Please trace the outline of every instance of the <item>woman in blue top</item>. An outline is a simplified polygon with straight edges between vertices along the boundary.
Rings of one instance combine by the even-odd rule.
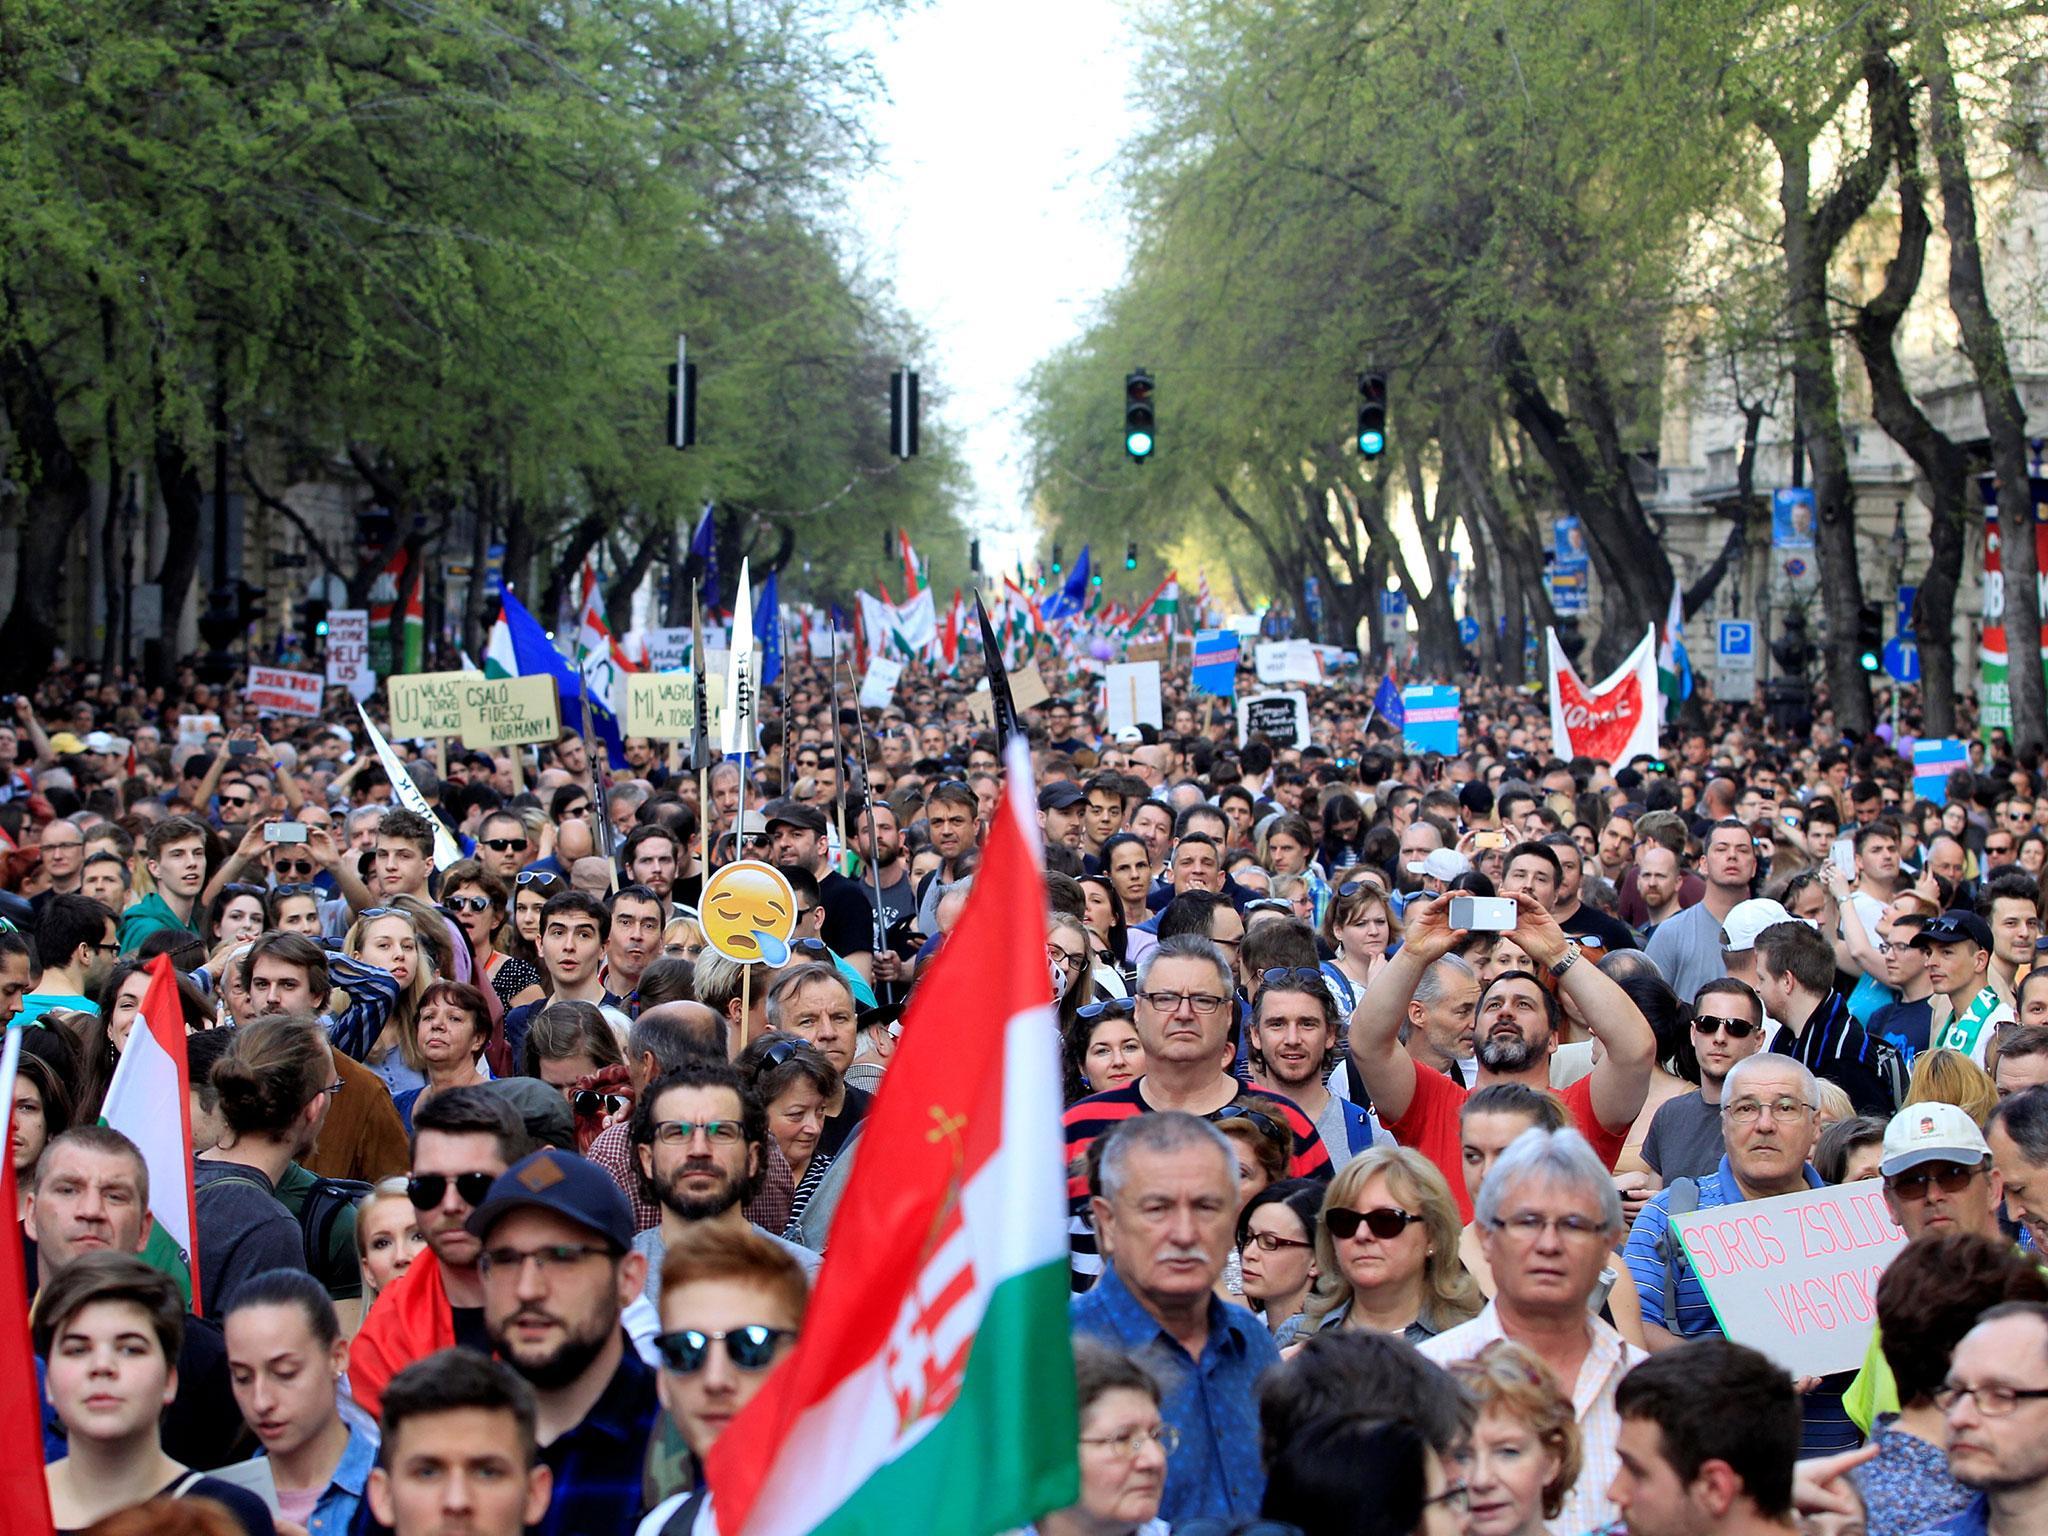
[[[318,1281],[301,1270],[274,1270],[255,1275],[227,1298],[224,1330],[232,1387],[242,1415],[269,1458],[280,1512],[314,1536],[345,1536],[354,1523],[380,1443],[376,1427],[358,1412],[353,1424],[341,1416],[339,1390],[349,1354],[333,1304]]]

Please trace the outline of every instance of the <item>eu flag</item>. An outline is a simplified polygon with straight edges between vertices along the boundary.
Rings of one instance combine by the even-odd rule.
[[[1390,673],[1381,678],[1374,699],[1374,707],[1378,716],[1397,728],[1405,727],[1405,710],[1400,689]]]

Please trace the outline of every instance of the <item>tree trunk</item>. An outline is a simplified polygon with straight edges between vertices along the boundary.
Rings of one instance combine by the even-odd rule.
[[[199,469],[178,437],[160,431],[155,441],[154,460],[166,521],[163,558],[155,577],[161,589],[162,619],[161,640],[167,656],[176,656],[181,641],[182,621],[199,558],[201,539],[206,516],[205,493]]]
[[[2010,741],[2023,760],[2048,738],[2048,688],[2040,658],[2039,566],[2024,413],[2014,384],[2002,327],[1989,302],[1959,100],[1941,23],[1922,15],[1917,52],[1932,104],[1930,139],[1937,171],[1950,256],[1948,295],[1977,384],[1986,424],[1997,495],[2011,710]]]
[[[91,482],[85,466],[64,435],[55,391],[36,348],[19,333],[0,353],[0,402],[11,429],[23,487],[14,597],[0,629],[0,683],[24,692],[48,673],[59,637],[56,620],[63,594],[67,546],[72,532],[90,514]]]

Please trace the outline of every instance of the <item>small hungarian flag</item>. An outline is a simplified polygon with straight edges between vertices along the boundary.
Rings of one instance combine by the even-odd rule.
[[[185,1020],[177,991],[176,972],[168,955],[159,955],[146,963],[150,979],[133,1029],[116,1065],[103,1103],[101,1123],[126,1135],[141,1150],[148,1173],[150,1213],[156,1227],[180,1253],[190,1270],[193,1308],[203,1314],[207,1299],[200,1292]]]
[[[1154,616],[1172,616],[1178,612],[1179,602],[1179,589],[1176,572],[1169,571],[1159,585],[1136,611],[1130,626],[1134,631]]]
[[[709,1452],[707,1468],[718,1530],[737,1536],[894,1536],[909,1528],[973,1536],[1013,1530],[1078,1497],[1077,1430],[1069,1324],[1058,1034],[1041,947],[1046,912],[1036,823],[1017,791],[1033,784],[1026,749],[1013,741],[1004,796],[964,913],[913,996],[898,1047],[869,1115],[823,1269],[797,1347]]]

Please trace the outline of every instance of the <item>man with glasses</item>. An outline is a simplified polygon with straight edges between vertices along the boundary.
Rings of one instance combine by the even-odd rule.
[[[507,1100],[488,1086],[446,1089],[419,1104],[414,1111],[408,1192],[427,1249],[380,1296],[351,1345],[349,1373],[352,1396],[367,1411],[376,1414],[384,1386],[399,1368],[433,1351],[460,1344],[488,1355],[492,1343],[485,1324],[483,1282],[478,1266],[481,1244],[465,1224],[501,1174],[526,1153],[530,1142],[519,1116]]]
[[[666,1252],[688,1234],[709,1228],[753,1233],[783,1250],[800,1265],[806,1278],[815,1278],[822,1256],[752,1223],[744,1212],[759,1190],[766,1170],[768,1137],[766,1110],[732,1065],[723,1059],[691,1059],[656,1080],[638,1099],[629,1125],[642,1194],[659,1204],[659,1224],[639,1231],[632,1242],[647,1264],[646,1296],[659,1307],[662,1299],[661,1276]]]
[[[1640,1295],[1645,1341],[1652,1354],[1675,1348],[1686,1340],[1723,1334],[1689,1257],[1675,1239],[1670,1224],[1673,1216],[1793,1193],[1824,1183],[1809,1162],[1818,1136],[1819,1083],[1804,1065],[1776,1054],[1758,1054],[1738,1062],[1728,1071],[1721,1114],[1727,1150],[1715,1170],[1702,1178],[1671,1178],[1638,1215],[1626,1245],[1625,1258]],[[1802,1394],[1802,1455],[1814,1456],[1850,1449],[1862,1438],[1841,1405],[1848,1372],[1821,1382]]]
[[[11,1023],[30,1024],[51,1008],[76,1010],[97,1016],[99,1009],[94,999],[118,952],[118,924],[112,912],[99,902],[77,894],[55,894],[44,906],[35,931],[34,946],[42,977],[34,990],[21,998],[21,1009]]]
[[[1912,942],[1930,918],[1916,909],[1903,910],[1897,905],[1890,907],[1876,932],[1878,953],[1884,964],[1883,979],[1898,999],[1879,1007],[1864,1024],[1867,1033],[1896,1047],[1909,1069],[1914,1058],[1930,1044],[1933,1019],[1933,984],[1927,974],[1927,952],[1914,947]]]
[[[541,1461],[552,1470],[554,1493],[546,1518],[531,1529],[541,1536],[575,1536],[624,1530],[639,1519],[645,1447],[658,1412],[654,1371],[642,1361],[622,1325],[623,1312],[644,1293],[646,1259],[634,1249],[631,1214],[624,1195],[603,1171],[579,1156],[550,1147],[531,1153],[501,1174],[464,1225],[477,1244],[485,1329],[494,1353],[534,1387]]]
[[[39,918],[50,900],[57,894],[77,893],[81,886],[85,847],[84,831],[74,822],[60,818],[50,822],[43,828],[38,845],[42,868],[47,881],[46,888],[30,900]]]
[[[1960,1051],[1980,1066],[1985,1062],[1988,1046],[2000,1027],[2013,1022],[2013,1012],[1987,979],[1995,941],[1990,926],[1975,911],[1957,907],[1926,922],[1910,942],[1926,954],[1925,969],[1932,993],[1939,995],[1934,1004],[1936,1015],[1932,1038],[1935,1046]]]
[[[1600,1318],[1594,1297],[1624,1224],[1619,1195],[1601,1158],[1576,1131],[1530,1129],[1508,1146],[1480,1186],[1475,1209],[1481,1244],[1497,1284],[1496,1296],[1477,1317],[1420,1344],[1421,1354],[1442,1367],[1473,1358],[1496,1339],[1511,1339],[1548,1363],[1576,1410],[1582,1441],[1582,1468],[1553,1526],[1557,1531],[1591,1531],[1614,1516],[1606,1491],[1619,1465],[1614,1448],[1620,1430],[1614,1395],[1623,1375],[1646,1356]]]
[[[485,817],[476,834],[476,856],[485,869],[510,887],[519,873],[532,861],[533,847],[524,822],[518,815],[508,811],[494,811]]]
[[[2048,1308],[2033,1302],[2010,1302],[1988,1309],[1953,1351],[1947,1381],[1935,1392],[1935,1404],[1947,1415],[1949,1476],[1980,1493],[1976,1501],[1949,1520],[1929,1531],[1926,1536],[2033,1536],[2048,1518]]]
[[[699,1484],[658,1504],[642,1521],[635,1536],[661,1536],[716,1528],[701,1470],[712,1445],[759,1391],[771,1368],[789,1354],[803,1325],[809,1288],[803,1268],[762,1232],[705,1222],[693,1225],[672,1244],[656,1276],[662,1332],[655,1341],[660,1357],[657,1386],[660,1402],[698,1469]]]
[[[1140,967],[1133,1024],[1146,1052],[1148,1072],[1123,1087],[1085,1097],[1068,1108],[1063,1118],[1069,1179],[1071,1256],[1077,1288],[1085,1289],[1102,1267],[1088,1219],[1090,1193],[1083,1162],[1092,1143],[1124,1120],[1169,1109],[1209,1117],[1249,1093],[1286,1123],[1294,1144],[1288,1176],[1328,1178],[1332,1161],[1312,1121],[1290,1100],[1245,1086],[1227,1069],[1231,1028],[1235,1015],[1234,966],[1214,942],[1191,932],[1162,938]]]
[[[1666,1101],[1654,1113],[1640,1152],[1644,1161],[1666,1186],[1681,1178],[1704,1180],[1722,1165],[1725,1145],[1722,1112],[1726,1082],[1733,1069],[1762,1050],[1765,1026],[1761,1001],[1751,987],[1734,977],[1707,982],[1695,1000],[1695,1014],[1691,1024],[1692,1043],[1700,1071],[1700,1087]]]

